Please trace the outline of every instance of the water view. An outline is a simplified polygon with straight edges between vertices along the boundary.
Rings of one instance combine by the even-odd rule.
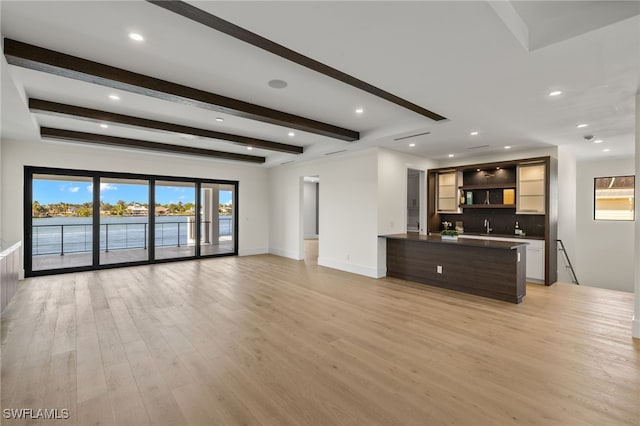
[[[52,254],[87,252],[92,251],[92,217],[64,217],[33,218],[32,237],[34,256]],[[148,244],[148,234],[149,230],[148,217],[106,217],[100,217],[100,251],[140,248],[146,248]],[[156,221],[156,227],[155,236],[156,246],[176,246],[191,245],[195,243],[195,225],[193,216],[157,216]],[[228,237],[232,235],[232,215],[220,215],[218,223],[219,237]],[[201,235],[205,236],[203,242],[207,244],[206,238],[209,234],[210,222],[204,220],[201,224]]]

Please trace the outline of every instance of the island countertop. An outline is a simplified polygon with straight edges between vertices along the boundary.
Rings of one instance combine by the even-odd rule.
[[[517,247],[529,245],[526,241],[520,242],[503,241],[490,239],[465,238],[461,236],[456,240],[443,240],[440,235],[432,235],[410,234],[396,234],[380,235],[379,238],[416,241],[427,243],[444,244],[451,245],[475,247],[483,247],[487,248],[511,250],[516,249]]]

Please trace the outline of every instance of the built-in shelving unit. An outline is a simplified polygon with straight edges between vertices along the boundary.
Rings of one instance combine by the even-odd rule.
[[[517,176],[518,188],[516,208],[518,214],[545,214],[545,163],[538,163],[536,164],[521,164],[517,166]]]
[[[456,170],[451,171],[442,171],[436,176],[437,184],[437,211],[443,213],[460,213],[460,210],[458,206],[458,187],[462,179],[462,174]]]
[[[493,234],[514,235],[515,225],[518,221],[518,230],[535,239],[544,239],[544,250],[538,250],[538,256],[544,252],[544,283],[549,285],[557,281],[557,200],[554,195],[556,190],[557,160],[550,157],[540,157],[491,163],[472,164],[429,170],[428,175],[427,232],[440,233],[444,222],[449,222],[467,232],[476,233],[486,232],[486,224],[489,223]]]

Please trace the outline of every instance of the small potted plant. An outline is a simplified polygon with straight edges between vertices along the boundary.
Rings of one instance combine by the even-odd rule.
[[[459,234],[457,230],[453,229],[449,229],[441,231],[441,239],[444,240],[458,240],[458,236]]]

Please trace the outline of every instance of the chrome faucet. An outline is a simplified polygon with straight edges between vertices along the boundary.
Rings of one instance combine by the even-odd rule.
[[[490,223],[489,219],[486,219],[485,218],[483,227],[484,226],[486,230],[486,233],[488,234],[494,229],[490,227]]]

